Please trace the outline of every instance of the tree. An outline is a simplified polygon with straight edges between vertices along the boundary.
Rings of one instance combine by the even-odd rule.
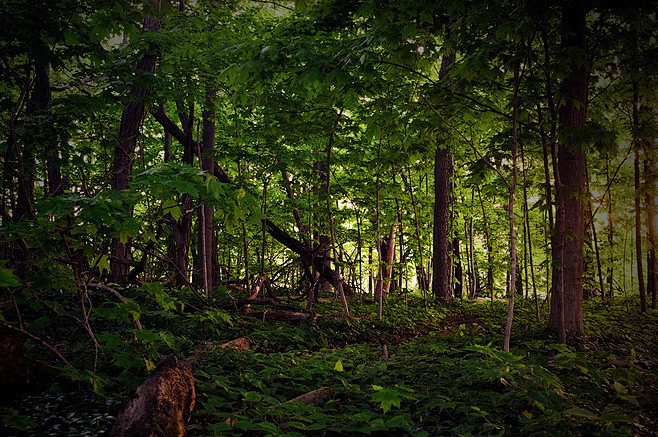
[[[586,145],[576,140],[574,133],[576,129],[585,126],[587,110],[587,70],[584,58],[586,51],[586,6],[579,4],[568,4],[562,7],[562,46],[572,60],[569,64],[569,70],[561,88],[563,103],[559,108],[560,130],[560,141],[557,157],[557,171],[560,177],[556,176],[558,209],[554,245],[554,261],[561,272],[562,279],[554,278],[549,325],[557,331],[566,330],[575,335],[584,335],[582,310],[583,292],[583,240],[585,232],[585,212],[583,199],[586,192]]]
[[[446,136],[447,128],[440,128],[434,158],[434,202],[433,225],[432,284],[432,291],[435,297],[448,301],[454,298],[454,292],[451,281],[452,277],[450,214],[452,199],[452,179],[454,172],[453,159]],[[455,52],[445,53],[442,59],[439,79],[445,78],[447,70],[454,61],[456,56]]]
[[[137,63],[136,68],[138,74],[137,79],[131,88],[132,100],[126,104],[121,116],[113,157],[111,185],[113,190],[118,191],[126,190],[132,171],[135,151],[140,132],[140,128],[146,112],[146,99],[149,95],[150,89],[148,82],[149,73],[154,73],[157,55],[154,51],[154,47],[150,47],[149,51],[143,54],[142,59]],[[120,237],[115,237],[112,242],[111,278],[112,282],[119,282],[127,276],[128,270],[129,249]],[[161,21],[152,15],[147,13],[144,19],[143,30],[149,32],[155,32],[161,27]],[[162,11],[162,0],[153,0],[153,7],[156,13]]]

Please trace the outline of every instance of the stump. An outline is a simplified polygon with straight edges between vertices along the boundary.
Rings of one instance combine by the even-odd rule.
[[[194,379],[192,367],[187,361],[168,356],[160,362],[153,374],[146,379],[138,388],[134,396],[119,415],[110,433],[111,437],[145,437],[156,436],[179,437],[187,435],[184,424],[186,414],[194,409],[195,399]]]

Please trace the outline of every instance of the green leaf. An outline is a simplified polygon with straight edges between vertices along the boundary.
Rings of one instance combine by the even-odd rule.
[[[163,203],[162,207],[164,214],[169,213],[175,220],[179,220],[182,216],[182,212],[176,200],[174,199],[168,199]]]
[[[22,285],[19,279],[13,272],[11,269],[0,268],[0,287],[17,287]]]
[[[602,414],[599,420],[602,422],[625,422],[629,423],[634,421],[634,419],[629,417],[617,414],[605,413],[603,414]]]
[[[598,416],[592,412],[588,410],[579,408],[572,408],[564,411],[565,416],[566,415],[582,417],[592,419],[596,419]]]
[[[254,391],[249,391],[243,394],[243,398],[245,402],[258,402],[262,399],[262,395],[261,394]]]
[[[220,200],[224,192],[223,186],[215,176],[211,175],[206,178],[206,188],[210,196],[216,200]]]
[[[380,407],[385,413],[389,411],[392,406],[400,407],[401,401],[402,399],[399,394],[398,390],[386,389],[381,389],[372,394],[371,401],[376,402],[380,402]]]
[[[118,236],[121,243],[121,244],[125,245],[127,242],[130,235],[129,235],[128,231],[124,229],[119,232]]]
[[[341,359],[340,360],[339,358],[334,367],[334,371],[335,370],[339,372],[343,372],[344,370],[343,365]]]

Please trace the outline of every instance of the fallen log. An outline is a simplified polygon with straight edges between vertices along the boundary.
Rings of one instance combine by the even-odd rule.
[[[193,372],[192,367],[187,361],[173,357],[166,357],[158,365],[153,374],[146,379],[137,389],[134,398],[129,401],[124,409],[119,415],[110,433],[110,437],[148,437],[155,436],[182,437],[187,435],[184,423],[187,415],[193,410],[195,403],[195,393]]]
[[[311,406],[319,406],[335,392],[335,389],[330,387],[323,387],[296,397],[284,403],[286,404],[296,402],[301,402]]]
[[[275,310],[268,310],[264,311],[250,311],[242,313],[240,315],[251,317],[259,318],[265,321],[273,320],[295,325],[305,320],[311,319],[313,315],[306,313]]]
[[[241,337],[219,345],[219,348],[223,348],[238,349],[246,350],[250,349],[252,345],[251,340],[247,337]]]

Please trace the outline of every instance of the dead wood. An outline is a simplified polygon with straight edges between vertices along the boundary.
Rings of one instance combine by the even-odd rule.
[[[238,338],[219,345],[214,345],[210,342],[202,342],[196,345],[190,354],[187,355],[189,363],[194,363],[198,360],[204,357],[213,351],[219,348],[228,349],[235,349],[246,350],[251,349],[252,341],[247,337],[240,337]]]
[[[109,292],[115,296],[119,300],[124,304],[128,304],[128,302],[118,291],[111,287],[100,284],[94,283],[85,284],[86,287],[103,291]],[[142,330],[142,326],[138,316],[134,321],[136,329]]]
[[[110,437],[141,437],[162,436],[181,437],[187,435],[184,424],[186,415],[193,410],[195,402],[195,392],[192,366],[187,361],[168,356],[160,362],[153,374],[146,379],[136,391],[134,398],[129,401],[125,408],[119,415],[110,433]]]
[[[326,257],[316,256],[314,252],[307,249],[305,245],[280,228],[268,219],[263,219],[262,221],[270,235],[282,244],[300,256],[304,264],[310,263],[321,275],[324,279],[337,289],[340,279],[336,272],[325,264]],[[350,295],[355,294],[353,290],[347,283],[343,282],[343,287],[345,295]]]
[[[275,300],[279,300],[273,291],[270,281],[267,276],[262,275],[259,279],[254,285],[247,299],[255,299],[258,295],[262,288],[265,287],[270,297]]]
[[[284,403],[301,402],[311,406],[317,406],[321,405],[324,401],[332,396],[336,389],[329,387],[323,387],[296,397]]]
[[[260,318],[264,321],[274,320],[275,321],[281,321],[290,324],[297,324],[304,320],[308,320],[312,318],[312,315],[306,313],[275,310],[267,310],[265,311],[250,311],[242,313],[243,316]]]
[[[251,349],[252,344],[250,339],[247,337],[242,337],[235,339],[220,345],[219,348],[226,348],[246,350]]]

